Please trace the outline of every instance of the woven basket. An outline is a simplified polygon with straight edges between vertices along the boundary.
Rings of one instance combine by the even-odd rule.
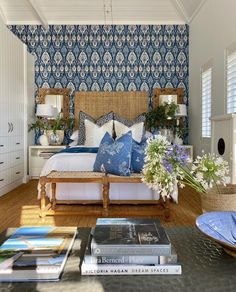
[[[220,186],[220,194],[214,189],[209,190],[207,193],[201,193],[201,199],[202,209],[203,213],[211,211],[236,211],[236,185],[230,184],[225,186]]]

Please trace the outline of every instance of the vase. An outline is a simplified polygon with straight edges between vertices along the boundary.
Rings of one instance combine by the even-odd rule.
[[[214,188],[205,193],[200,193],[201,200],[202,212],[204,213],[212,211],[236,211],[236,185],[234,184],[227,184],[229,185],[219,187],[220,191],[220,193]]]
[[[174,137],[173,131],[171,129],[165,128],[161,128],[160,130],[160,134],[163,136],[165,136],[167,140],[171,143],[173,143]]]
[[[60,145],[62,144],[64,137],[64,130],[56,130],[55,132],[52,130],[47,130],[47,135],[49,143],[49,145],[56,145],[54,146]]]

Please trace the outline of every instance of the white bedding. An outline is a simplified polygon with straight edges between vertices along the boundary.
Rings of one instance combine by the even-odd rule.
[[[94,162],[95,162],[96,154],[92,153],[60,153],[53,156],[47,160],[41,172],[40,176],[44,176],[48,174],[53,170],[62,171],[92,171]],[[102,187],[101,184],[95,183],[62,183],[57,184],[56,195],[57,200],[101,200]],[[126,184],[118,183],[111,183],[110,186],[110,200],[130,200],[134,199],[139,200],[155,200],[159,199],[159,195],[155,193],[144,184],[140,183],[124,183]],[[49,186],[47,186],[47,194],[49,197],[50,193]]]

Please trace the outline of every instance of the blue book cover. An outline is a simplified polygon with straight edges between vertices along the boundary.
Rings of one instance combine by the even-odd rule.
[[[0,251],[5,250],[27,250],[31,251],[36,250],[52,248],[53,249],[59,248],[62,244],[64,240],[64,236],[60,237],[60,233],[57,234],[53,232],[56,230],[55,227],[22,227],[18,228],[14,234],[0,246]]]

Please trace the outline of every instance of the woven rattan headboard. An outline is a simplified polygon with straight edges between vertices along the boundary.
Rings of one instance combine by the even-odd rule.
[[[143,91],[129,92],[81,92],[75,92],[74,104],[75,128],[78,128],[79,122],[79,113],[81,110],[90,115],[95,119],[97,119],[101,116],[111,111],[113,111],[125,118],[131,120],[138,116],[138,115],[148,111],[148,93]]]

